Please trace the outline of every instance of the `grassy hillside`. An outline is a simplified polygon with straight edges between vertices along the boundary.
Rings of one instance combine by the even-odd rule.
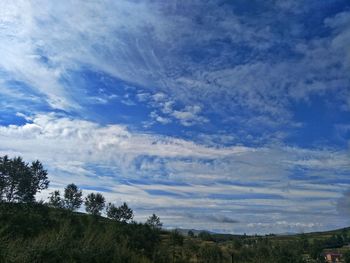
[[[62,209],[54,209],[41,204],[13,204],[0,203],[0,262],[104,262],[138,263],[149,262],[165,263],[174,262],[201,262],[205,263],[218,262],[284,262],[322,262],[320,253],[326,249],[339,248],[341,252],[346,253],[348,249],[342,246],[349,241],[350,229],[343,229],[326,232],[297,235],[275,236],[244,236],[201,233],[191,236],[185,236],[176,231],[161,231],[144,224],[134,223],[127,224],[118,222],[102,217],[73,212]]]

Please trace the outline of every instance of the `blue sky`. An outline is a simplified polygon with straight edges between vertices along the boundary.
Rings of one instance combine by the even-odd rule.
[[[45,164],[50,174],[51,188],[40,194],[42,199],[53,189],[63,189],[66,184],[74,182],[87,192],[100,190],[109,201],[119,204],[125,200],[134,209],[137,221],[143,221],[152,213],[158,214],[166,227],[196,228],[228,233],[269,233],[302,232],[332,229],[349,225],[350,183],[350,4],[345,0],[321,1],[278,0],[270,1],[136,1],[18,1],[2,1],[0,15],[0,154],[22,155],[27,160],[39,159]]]

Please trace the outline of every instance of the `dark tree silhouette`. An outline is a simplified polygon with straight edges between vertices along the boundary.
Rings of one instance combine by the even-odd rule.
[[[33,162],[29,168],[28,173],[24,173],[26,174],[26,178],[22,180],[21,181],[19,185],[19,192],[22,197],[22,202],[34,202],[35,200],[35,194],[48,187],[49,182],[47,178],[47,171],[44,169],[42,164],[38,160]]]
[[[40,161],[37,160],[30,165],[23,161],[21,157],[16,157],[12,159],[5,155],[4,157],[0,157],[0,199],[9,202],[21,202],[30,203],[35,202],[35,195],[42,190],[47,188],[49,184],[49,180],[47,178],[47,171],[43,167]]]
[[[147,219],[146,224],[150,226],[154,229],[161,229],[162,225],[163,225],[160,220],[160,219],[156,214],[152,214],[152,216],[151,216]]]
[[[195,236],[193,231],[191,230],[188,231],[188,236],[193,238]]]
[[[61,197],[60,195],[60,191],[56,190],[54,192],[50,193],[49,200],[49,206],[56,208],[63,208],[64,206],[64,202]]]
[[[68,185],[67,186],[65,189],[64,196],[64,200],[65,208],[72,211],[77,210],[81,205],[83,201],[82,198],[82,191],[78,189],[78,187],[74,184],[73,183]]]
[[[123,222],[124,223],[128,222],[133,219],[133,210],[129,208],[127,204],[124,202],[122,206],[117,207],[113,204],[109,203],[107,207],[107,217],[115,220],[119,222]]]
[[[4,157],[0,157],[0,200],[3,201],[6,197],[9,184],[9,180],[10,164],[10,160],[6,154]]]
[[[85,199],[85,206],[86,212],[87,212],[93,215],[100,215],[101,213],[101,212],[105,206],[105,199],[102,194],[98,193],[90,193]]]

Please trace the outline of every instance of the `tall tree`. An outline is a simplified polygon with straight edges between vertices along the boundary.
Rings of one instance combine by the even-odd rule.
[[[49,184],[49,181],[47,177],[47,171],[43,167],[40,161],[35,161],[30,165],[23,161],[21,157],[16,157],[12,159],[5,155],[4,157],[0,157],[0,199],[9,202],[25,202],[27,203],[35,201],[35,195],[42,190],[47,188]]]
[[[61,197],[60,195],[60,191],[56,190],[54,192],[50,193],[49,200],[49,206],[56,208],[63,208],[64,206],[64,202]]]
[[[82,198],[82,192],[74,183],[67,185],[64,191],[64,200],[65,208],[72,211],[79,209],[83,201]]]
[[[100,215],[101,213],[101,212],[105,206],[105,199],[102,194],[98,193],[94,194],[95,193],[90,193],[85,199],[85,206],[86,212],[87,212],[93,215]]]
[[[10,161],[7,155],[3,156],[5,157],[0,157],[0,200],[2,201],[6,198],[6,194],[9,183],[9,171]]]
[[[35,200],[35,194],[48,187],[49,183],[47,176],[48,175],[47,170],[44,169],[42,164],[38,160],[33,162],[32,163],[30,167],[28,167],[28,171],[24,173],[24,176],[22,180],[20,180],[19,187],[19,195],[20,195],[23,202],[34,202]]]
[[[161,229],[162,225],[163,225],[160,220],[160,219],[156,214],[152,214],[152,216],[151,216],[147,219],[146,224],[150,226],[154,229]]]
[[[119,222],[127,223],[128,222],[133,219],[133,211],[132,209],[128,207],[128,205],[124,202],[122,206],[117,207],[113,204],[109,203],[107,207],[107,217],[115,220]]]

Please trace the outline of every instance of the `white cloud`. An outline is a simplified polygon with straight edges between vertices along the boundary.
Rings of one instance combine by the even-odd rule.
[[[203,123],[208,122],[208,119],[205,118],[198,115],[201,111],[202,110],[200,106],[196,105],[194,106],[186,106],[184,110],[180,111],[177,110],[173,111],[172,116],[173,116],[180,121],[181,124],[185,126],[191,126],[198,123]]]
[[[161,92],[162,93],[156,93],[152,95],[148,93],[140,93],[137,95],[137,99],[142,102],[146,102],[155,110],[150,113],[150,117],[155,121],[162,124],[168,124],[173,120],[177,120],[181,125],[186,126],[192,126],[198,124],[202,124],[208,122],[209,120],[201,115],[203,109],[198,105],[189,105],[184,107],[180,109],[176,109],[175,101],[169,98],[166,94]]]
[[[61,109],[77,107],[77,104],[70,98],[69,93],[60,83],[59,80],[63,72],[62,67],[50,67],[44,63],[40,62],[40,58],[37,53],[40,47],[40,43],[39,39],[35,39],[35,30],[36,26],[35,11],[32,5],[25,1],[4,1],[2,5],[0,16],[0,30],[1,34],[0,41],[1,58],[0,65],[1,70],[9,74],[9,80],[14,80],[23,82],[31,88],[46,97],[47,101],[52,107]]]
[[[92,122],[81,120],[75,120],[65,117],[59,117],[53,114],[43,114],[32,117],[32,123],[27,123],[21,126],[12,125],[4,127],[0,127],[0,131],[3,142],[2,146],[10,145],[14,149],[21,147],[22,143],[30,143],[30,140],[37,140],[38,146],[48,154],[52,149],[45,150],[45,147],[62,148],[66,147],[69,152],[77,150],[88,158],[104,158],[113,154],[145,155],[165,157],[185,157],[211,158],[228,156],[234,154],[239,154],[254,150],[244,147],[230,147],[221,149],[217,149],[196,144],[192,142],[173,138],[159,136],[155,136],[139,133],[134,134],[128,131],[125,126],[115,125],[101,126]],[[16,140],[6,142],[5,138],[14,138],[11,136],[16,136]],[[76,145],[81,146],[77,149]],[[47,143],[51,141],[55,143]],[[60,152],[57,148],[56,152]]]

